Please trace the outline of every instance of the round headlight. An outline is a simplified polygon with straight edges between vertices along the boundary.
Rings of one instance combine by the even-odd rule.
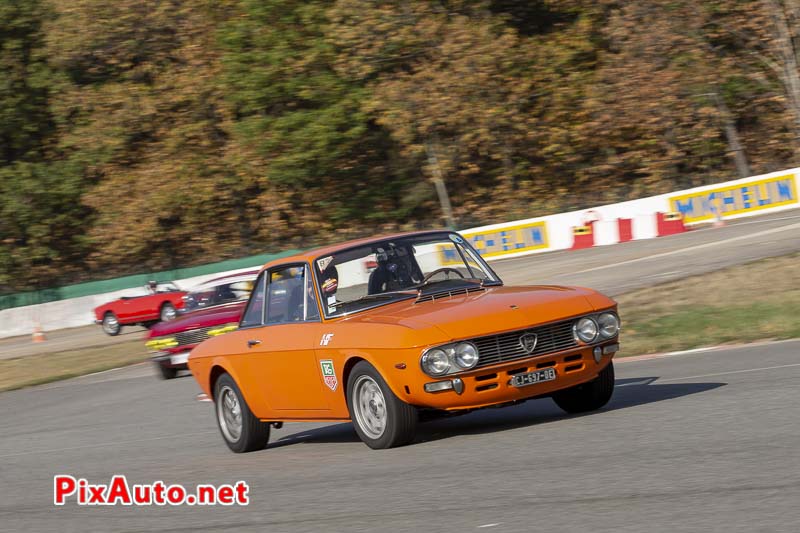
[[[446,374],[450,369],[450,364],[447,355],[443,350],[437,348],[428,351],[422,356],[421,363],[422,369],[428,374],[432,376],[440,376]]]
[[[578,340],[585,343],[590,343],[594,341],[598,334],[598,327],[595,321],[587,317],[585,317],[578,320],[573,327],[573,331],[576,338]]]
[[[470,369],[476,366],[479,358],[477,348],[471,343],[463,342],[456,345],[454,351],[454,361],[461,369]]]
[[[609,313],[603,313],[598,316],[598,323],[601,337],[606,338],[612,338],[619,332],[620,326],[619,318],[613,313],[607,312]]]

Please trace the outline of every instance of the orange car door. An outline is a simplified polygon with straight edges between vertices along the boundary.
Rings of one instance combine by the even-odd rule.
[[[309,269],[303,264],[275,268],[268,273],[266,306],[263,327],[247,329],[250,334],[245,336],[250,347],[246,349],[249,372],[256,382],[266,403],[272,410],[291,411],[316,411],[330,409],[323,391],[323,378],[314,352],[322,330],[310,280],[307,276]],[[301,417],[303,413],[297,412],[295,416]]]

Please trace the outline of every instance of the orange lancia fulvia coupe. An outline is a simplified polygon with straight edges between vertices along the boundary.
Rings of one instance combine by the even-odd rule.
[[[412,442],[420,416],[463,412],[489,406],[511,405],[531,398],[550,397],[568,414],[596,410],[609,402],[615,385],[612,358],[618,350],[619,322],[615,301],[593,290],[578,287],[538,286],[507,287],[466,240],[452,231],[429,231],[354,241],[315,250],[267,263],[260,273],[236,331],[204,341],[192,351],[187,364],[202,389],[214,400],[217,423],[228,448],[239,453],[266,447],[271,427],[290,421],[352,421],[359,437],[372,449],[388,448]]]

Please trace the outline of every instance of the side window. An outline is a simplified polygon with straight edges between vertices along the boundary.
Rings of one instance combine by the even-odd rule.
[[[270,272],[267,293],[267,324],[275,324],[319,319],[319,314],[313,292],[311,283],[308,279],[306,266],[292,266],[277,269]]]
[[[246,309],[243,315],[240,323],[240,327],[258,325],[262,324],[263,320],[265,286],[266,274],[262,273],[257,280]]]
[[[302,266],[294,266],[276,269],[270,272],[268,285],[267,314],[266,324],[286,323],[303,319],[303,277],[304,270]]]

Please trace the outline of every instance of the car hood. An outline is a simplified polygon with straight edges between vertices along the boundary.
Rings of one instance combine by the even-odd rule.
[[[182,314],[173,320],[156,324],[149,331],[147,338],[159,337],[167,335],[171,335],[188,330],[206,327],[211,327],[219,325],[239,322],[241,314],[246,304],[246,301],[240,301],[229,304],[200,309]]]
[[[521,287],[488,287],[482,291],[450,296],[446,295],[431,301],[416,302],[412,299],[367,311],[351,317],[347,320],[370,323],[396,324],[417,329],[437,328],[443,332],[448,340],[481,336],[498,332],[516,330],[592,312],[598,309],[614,306],[614,301],[592,290],[576,287],[542,286]]]

